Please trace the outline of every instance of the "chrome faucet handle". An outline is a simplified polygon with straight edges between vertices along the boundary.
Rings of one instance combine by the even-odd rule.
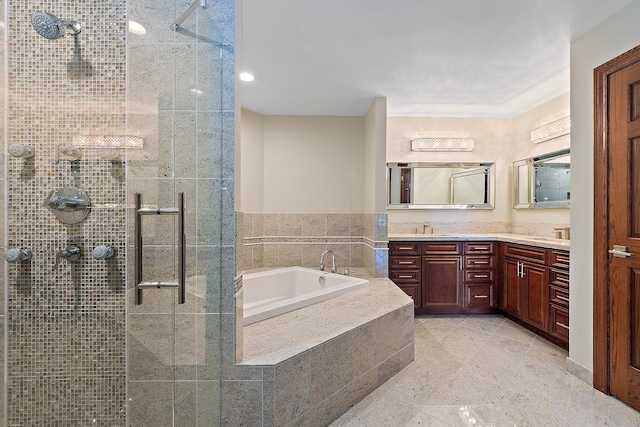
[[[110,246],[100,245],[99,246],[95,247],[92,253],[93,253],[93,257],[98,260],[102,260],[114,258],[116,251],[113,247]]]
[[[19,143],[13,143],[8,146],[8,153],[13,157],[26,159],[34,156],[35,152],[34,148],[29,146],[24,145]]]
[[[18,263],[30,260],[32,256],[31,250],[20,248],[11,248],[6,251],[5,256],[5,260],[10,263]]]
[[[77,261],[81,255],[81,251],[79,247],[75,245],[69,245],[64,250],[56,252],[56,260],[53,268],[58,269],[61,260],[66,259],[70,261]]]

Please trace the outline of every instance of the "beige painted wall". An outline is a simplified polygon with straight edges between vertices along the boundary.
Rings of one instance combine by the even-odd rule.
[[[443,222],[460,222],[475,221],[480,222],[509,221],[511,213],[507,178],[510,165],[509,147],[512,139],[512,132],[509,120],[504,119],[411,117],[388,117],[387,162],[496,162],[496,170],[495,209],[470,211],[460,210],[388,210],[389,222],[420,222],[424,221]],[[475,139],[475,151],[456,153],[439,153],[411,152],[410,141],[419,137],[470,137]]]
[[[511,144],[511,162],[569,148],[571,144],[571,136],[567,135],[537,144],[531,144],[531,131],[540,126],[570,115],[570,94],[566,93],[547,102],[517,117],[512,120],[513,138]],[[570,209],[512,209],[511,223],[518,223],[570,223]],[[512,186],[512,175],[509,174],[509,185]]]
[[[241,137],[243,166],[241,176],[242,211],[249,212],[310,213],[363,213],[364,199],[364,165],[365,121],[364,117],[298,116],[267,116],[243,110],[242,121],[243,132]],[[262,190],[261,206],[258,193]]]
[[[386,156],[385,152],[387,128],[387,100],[383,97],[379,97],[374,99],[370,108],[365,116],[365,136],[364,159],[365,174],[364,185],[364,212],[369,213],[378,213],[385,212],[387,203],[386,180]]]
[[[615,57],[640,44],[640,30],[636,22],[640,12],[640,1],[635,1],[578,39],[571,43],[571,93],[572,139],[572,176],[571,185],[572,199],[571,222],[572,227],[570,317],[571,332],[570,337],[570,359],[588,369],[593,370],[593,271],[593,190],[594,186],[593,167],[593,131],[593,69]]]
[[[242,145],[240,161],[240,168],[236,176],[240,177],[240,198],[241,204],[238,210],[248,212],[262,212],[264,204],[264,143],[263,139],[264,129],[264,116],[243,108],[241,111],[241,137]]]
[[[570,137],[566,136],[539,144],[531,144],[530,133],[536,127],[569,115],[569,94],[563,94],[521,115],[511,119],[390,117],[388,123],[387,162],[496,162],[495,210],[458,211],[454,210],[439,211],[419,210],[388,210],[389,222],[420,222],[424,221],[439,222],[482,222],[569,223],[569,209],[513,210],[512,205],[511,165],[514,161],[570,147]],[[438,153],[410,152],[410,139],[421,137],[471,137],[476,141],[473,152],[453,153]]]

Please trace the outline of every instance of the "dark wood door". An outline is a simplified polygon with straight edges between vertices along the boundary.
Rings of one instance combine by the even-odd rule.
[[[613,254],[609,256],[610,287],[609,311],[610,337],[610,381],[611,393],[636,409],[640,409],[640,64],[636,64],[610,75],[609,125],[610,151],[609,186],[609,247],[613,249],[615,245],[619,245],[617,257]],[[626,256],[624,252],[634,255]]]
[[[500,308],[508,312],[517,316],[520,316],[521,284],[521,279],[519,275],[519,262],[509,259],[505,260],[504,278],[503,278]]]
[[[522,268],[524,285],[524,294],[522,300],[524,310],[523,319],[530,324],[546,331],[548,326],[549,297],[548,290],[548,272],[546,267],[529,264],[525,263]]]
[[[427,257],[423,257],[422,268],[422,282],[423,286],[422,299],[422,308],[435,308],[444,309],[461,307],[461,271],[462,256],[439,256],[433,258]]]

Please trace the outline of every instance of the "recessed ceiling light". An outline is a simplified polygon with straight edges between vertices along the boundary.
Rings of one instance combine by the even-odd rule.
[[[252,74],[245,72],[241,73],[240,74],[240,80],[247,82],[250,82],[254,80],[254,76]]]
[[[146,32],[146,28],[139,23],[135,21],[130,20],[128,23],[129,31],[133,34],[140,35],[144,35]]]

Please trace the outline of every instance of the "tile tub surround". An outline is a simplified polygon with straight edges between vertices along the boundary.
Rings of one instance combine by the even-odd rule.
[[[640,413],[616,399],[599,392],[586,383],[568,373],[564,361],[568,353],[512,322],[499,316],[435,315],[415,318],[415,360],[408,367],[388,381],[333,423],[330,427],[391,426],[471,426],[469,416],[474,416],[477,425],[508,426],[640,426]]]
[[[368,286],[333,299],[244,327],[244,358],[241,364],[246,366],[263,367],[263,426],[290,425],[323,426],[335,419],[410,363],[413,359],[413,302],[388,279],[371,277]]]
[[[382,214],[302,213],[245,213],[239,212],[237,229],[238,271],[268,267],[282,267],[299,266],[313,268],[318,268],[321,254],[328,249],[334,250],[339,271],[348,268],[365,269],[369,273],[377,277],[385,277],[387,273],[387,213]]]

